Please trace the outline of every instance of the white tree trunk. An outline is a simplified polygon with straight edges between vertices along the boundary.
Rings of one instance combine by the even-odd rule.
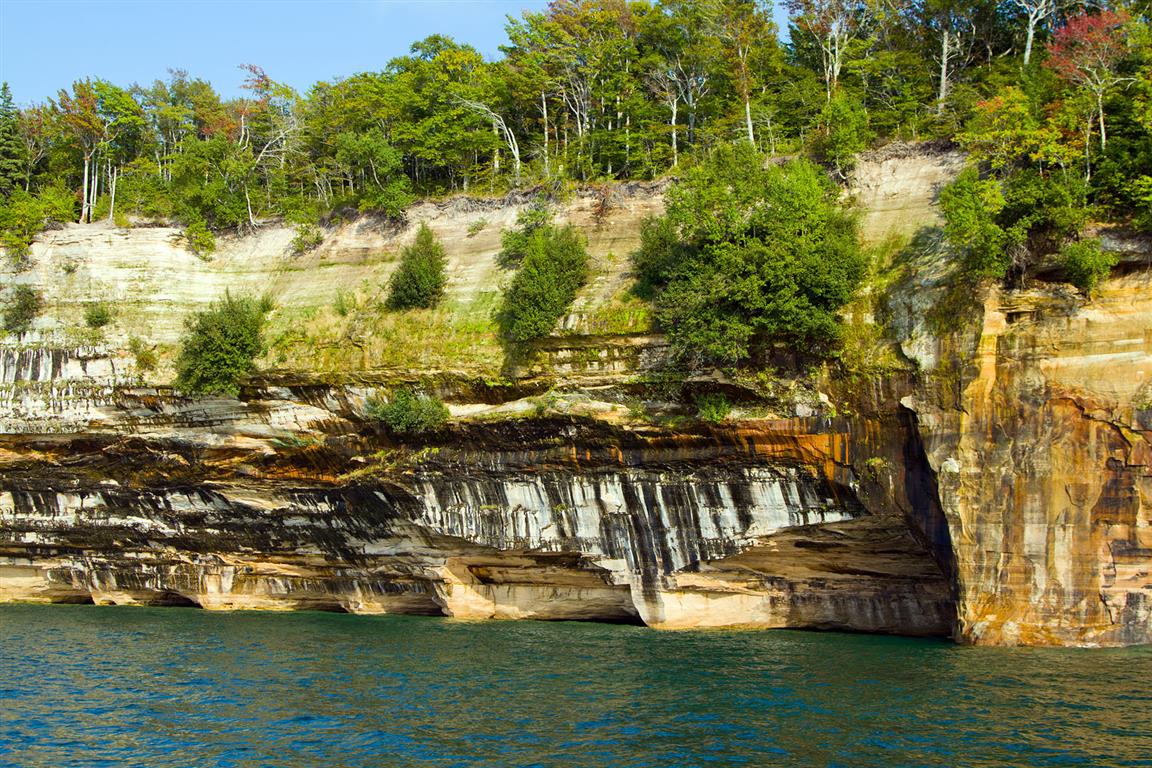
[[[116,193],[118,177],[118,167],[113,166],[111,170],[110,185],[110,206],[108,218],[109,223],[114,221],[114,216],[116,197]]]
[[[937,115],[942,114],[946,98],[948,93],[949,61],[951,54],[951,34],[946,27],[942,34],[942,41],[937,108]]]
[[[87,223],[89,214],[89,189],[90,181],[89,176],[91,161],[91,154],[85,154],[83,162],[82,208],[80,216],[79,223]]]
[[[548,112],[546,95],[542,90],[541,95],[541,105],[543,118],[544,130],[543,134],[544,140],[543,152],[544,158],[544,170],[546,178],[550,178],[549,126]]]

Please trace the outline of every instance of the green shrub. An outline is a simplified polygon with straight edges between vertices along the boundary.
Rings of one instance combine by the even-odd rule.
[[[967,168],[940,192],[939,202],[945,218],[945,232],[951,245],[959,254],[965,268],[980,276],[1002,278],[1006,275],[1011,263],[1007,247],[1009,236],[996,221],[1005,204],[1001,183],[994,179],[981,179],[976,168]]]
[[[295,235],[290,245],[291,254],[298,256],[316,249],[323,243],[324,235],[321,229],[317,226],[313,224],[301,224],[296,227]]]
[[[518,213],[515,228],[502,232],[502,248],[497,257],[497,262],[502,268],[510,269],[518,267],[526,258],[534,233],[551,225],[551,213],[546,202],[538,201]]]
[[[667,217],[647,217],[641,224],[641,245],[630,257],[634,276],[636,281],[634,292],[642,298],[653,299],[668,282],[676,268],[685,261],[687,255],[681,242],[675,223]]]
[[[368,399],[365,410],[368,417],[384,424],[391,432],[401,435],[412,435],[433,431],[441,427],[449,417],[449,410],[442,401],[429,395],[406,389],[398,389],[387,400],[374,395]]]
[[[158,359],[155,350],[141,339],[137,337],[129,337],[129,350],[134,356],[137,370],[142,374],[146,374],[154,370],[158,364]]]
[[[732,409],[730,403],[722,393],[707,393],[699,396],[695,400],[697,411],[697,416],[702,420],[713,423],[720,423],[726,420]]]
[[[426,223],[422,223],[413,244],[403,249],[399,266],[388,282],[388,296],[386,304],[389,309],[397,310],[434,307],[442,297],[447,280],[445,273],[446,257],[444,249]]]
[[[1117,262],[1116,253],[1102,251],[1100,239],[1090,238],[1067,244],[1061,249],[1060,256],[1067,280],[1086,294],[1090,294],[1097,284],[1108,275]]]
[[[470,224],[467,230],[467,237],[471,238],[477,235],[487,227],[489,222],[486,218],[479,218]]]
[[[101,328],[111,323],[113,319],[113,314],[111,308],[103,302],[88,305],[85,309],[85,322],[88,327],[94,329]]]
[[[819,157],[834,169],[842,179],[854,165],[856,154],[865,149],[871,140],[871,134],[867,125],[867,115],[858,100],[841,91],[835,94],[825,105],[820,116],[821,129],[817,134],[815,149]]]
[[[543,337],[549,334],[568,309],[580,288],[586,283],[589,275],[588,256],[585,244],[574,228],[570,225],[559,229],[549,226],[537,229],[528,240],[522,265],[505,293],[498,320],[502,336],[509,341],[521,342]]]
[[[241,380],[256,370],[255,359],[265,352],[262,334],[267,314],[273,306],[268,298],[236,297],[226,292],[223,298],[212,304],[210,308],[187,319],[182,347],[176,362],[177,375],[176,386],[192,393],[237,394]]]
[[[668,334],[674,354],[689,364],[740,364],[781,342],[812,354],[827,354],[839,338],[838,310],[849,300],[865,274],[866,260],[857,242],[855,218],[842,206],[838,190],[822,168],[804,159],[765,168],[762,155],[746,143],[718,150],[708,161],[694,167],[667,190],[665,219],[645,225],[640,250],[632,257],[640,291],[656,295],[656,319]]]
[[[41,312],[43,305],[42,297],[38,291],[28,285],[18,285],[13,290],[12,295],[4,309],[2,318],[4,330],[10,333],[20,335],[28,331],[37,315]]]
[[[333,305],[334,309],[339,316],[344,317],[348,316],[351,312],[355,311],[357,302],[354,294],[349,294],[343,291],[339,291],[336,295]]]
[[[25,259],[30,251],[30,245],[35,235],[44,229],[50,223],[70,220],[73,214],[73,198],[67,191],[57,187],[47,187],[37,197],[17,188],[7,199],[0,197],[0,246],[4,247],[14,265],[21,267],[25,266]]]
[[[195,220],[186,227],[183,234],[187,249],[200,258],[204,259],[216,249],[215,237],[204,221],[200,220]]]

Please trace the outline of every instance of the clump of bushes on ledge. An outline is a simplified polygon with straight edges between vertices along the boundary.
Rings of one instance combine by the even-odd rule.
[[[1100,281],[1108,276],[1111,270],[1117,263],[1116,253],[1104,252],[1099,238],[1087,238],[1067,244],[1061,249],[1060,257],[1067,279],[1085,294],[1090,294]]]
[[[186,321],[186,331],[176,365],[177,373],[176,386],[186,391],[201,394],[238,394],[240,381],[257,370],[255,360],[266,351],[262,335],[267,313],[272,309],[272,301],[266,297],[233,296],[226,292],[223,298],[212,304],[210,308],[194,315]]]
[[[402,388],[395,391],[386,399],[377,395],[370,397],[366,404],[365,412],[368,417],[383,424],[392,432],[399,435],[415,435],[434,431],[442,426],[450,416],[447,406],[439,399],[424,393]]]
[[[113,319],[113,314],[111,309],[105,302],[97,302],[86,307],[84,315],[85,323],[90,329],[97,329],[105,327],[111,323]]]
[[[38,291],[28,285],[18,285],[13,290],[12,296],[3,310],[2,322],[4,330],[10,333],[19,335],[28,331],[37,315],[41,312],[43,305],[43,299]]]
[[[698,418],[710,423],[717,424],[724,422],[730,414],[732,409],[731,405],[725,396],[720,393],[708,393],[698,396],[695,400]]]

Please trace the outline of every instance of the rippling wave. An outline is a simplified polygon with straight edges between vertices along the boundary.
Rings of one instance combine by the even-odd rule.
[[[178,609],[0,606],[0,765],[47,767],[480,766],[590,767],[691,766],[1152,766],[1152,649],[1066,650],[964,648],[941,642],[853,635],[788,632],[659,632],[639,627],[521,622],[469,623],[419,617],[361,617],[325,614],[220,614]]]

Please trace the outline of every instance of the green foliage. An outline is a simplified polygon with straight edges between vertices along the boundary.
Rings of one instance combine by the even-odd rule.
[[[104,302],[99,302],[88,305],[85,309],[84,317],[86,325],[90,328],[95,329],[102,328],[110,324],[113,320],[113,313],[111,308]]]
[[[356,308],[356,297],[343,291],[337,293],[333,304],[333,308],[340,317],[345,317],[352,313]]]
[[[1102,250],[1100,239],[1089,238],[1067,244],[1061,249],[1060,258],[1067,280],[1086,294],[1090,294],[1098,283],[1108,275],[1117,262],[1117,254]]]
[[[213,303],[210,308],[188,318],[180,352],[176,362],[177,376],[176,385],[185,391],[203,394],[237,394],[241,381],[256,370],[255,359],[265,352],[262,334],[267,314],[273,306],[268,298],[236,297],[226,292],[223,298]]]
[[[382,423],[393,433],[406,436],[422,434],[438,430],[448,419],[450,414],[445,404],[435,397],[408,389],[397,389],[386,399],[374,395],[367,400],[365,411],[368,417]]]
[[[699,419],[716,424],[726,421],[731,411],[731,405],[725,396],[721,393],[705,393],[696,397],[695,402]]]
[[[388,282],[388,296],[386,304],[389,309],[398,310],[435,307],[442,297],[447,280],[445,273],[446,257],[444,249],[426,223],[422,223],[414,242],[403,249],[399,266]]]
[[[1013,270],[1020,274],[1038,257],[1054,251],[1068,238],[1075,236],[1086,221],[1088,210],[1082,178],[1072,173],[1054,173],[1043,175],[1031,168],[1020,168],[1002,178],[981,178],[976,168],[968,167],[940,193],[940,205],[945,217],[945,233],[967,271],[978,276],[1004,279]]]
[[[59,187],[52,186],[45,189],[37,196],[16,188],[6,199],[0,199],[0,246],[4,247],[11,259],[19,266],[27,254],[34,236],[52,223],[70,220],[74,212],[74,203],[71,194]]]
[[[290,244],[291,253],[298,256],[316,249],[323,243],[324,237],[323,232],[316,225],[305,223],[297,226],[295,230],[295,234]]]
[[[215,236],[203,220],[195,220],[186,227],[183,233],[184,241],[187,249],[202,259],[206,259],[216,248]]]
[[[0,199],[22,189],[35,196],[58,184],[78,200],[85,185],[107,195],[109,175],[118,179],[115,209],[136,220],[201,222],[216,233],[257,226],[263,220],[309,208],[311,223],[359,211],[381,214],[394,224],[415,194],[501,194],[523,184],[554,190],[675,174],[736,140],[780,156],[807,149],[842,178],[874,133],[881,142],[934,138],[959,141],[982,173],[995,175],[1011,208],[1011,175],[1032,170],[1048,183],[1067,173],[1084,176],[1082,202],[1117,219],[1151,228],[1141,179],[1152,178],[1152,39],[1146,2],[1051,13],[1040,22],[1029,67],[1020,59],[1029,19],[1019,3],[956,3],[946,0],[881,7],[789,1],[790,28],[784,37],[773,31],[770,4],[745,0],[631,0],[625,2],[581,1],[547,3],[507,23],[508,44],[496,61],[444,35],[431,35],[373,71],[317,83],[302,94],[249,65],[242,97],[223,99],[208,83],[174,70],[166,80],[125,88],[84,77],[42,104],[18,110],[0,87]],[[1012,241],[1013,257],[1055,253],[1061,236],[1007,212],[998,224]],[[535,223],[525,219],[509,234],[502,263],[514,267],[523,260]],[[611,198],[603,194],[591,212],[596,219],[610,208]],[[81,209],[88,221],[96,195],[89,194]]]
[[[137,370],[142,374],[146,374],[155,370],[158,364],[158,357],[154,349],[139,338],[134,336],[129,338],[128,346],[130,353],[134,355]]]
[[[1130,183],[1129,193],[1134,203],[1134,224],[1139,228],[1145,231],[1152,231],[1152,176],[1141,176]]]
[[[1011,262],[1007,252],[1008,234],[997,223],[996,218],[1006,205],[1000,182],[994,179],[981,179],[976,168],[967,168],[940,192],[939,203],[945,217],[945,232],[951,244],[959,253],[965,267],[977,275],[1002,278],[1006,275]]]
[[[641,225],[641,245],[631,256],[633,275],[636,281],[634,291],[639,297],[652,299],[675,271],[676,267],[690,257],[687,247],[681,242],[677,225],[668,216],[653,216],[645,219]]]
[[[471,238],[477,235],[487,227],[489,223],[486,218],[481,217],[470,224],[467,230],[467,237]]]
[[[588,255],[584,241],[573,227],[554,228],[550,225],[535,229],[527,241],[521,266],[505,293],[498,318],[501,334],[507,341],[522,342],[544,337],[549,334],[574,300],[577,292],[587,281],[589,274]]]
[[[31,327],[32,323],[42,310],[43,306],[43,300],[41,294],[32,287],[25,285],[18,285],[13,289],[12,294],[3,311],[2,324],[5,331],[12,334],[20,335],[28,331]]]
[[[27,151],[20,132],[19,113],[13,101],[8,83],[4,82],[0,86],[0,196],[6,196],[16,190],[23,179],[27,158]]]
[[[656,294],[658,323],[667,331],[675,354],[696,363],[711,362],[738,364],[780,341],[815,354],[825,354],[835,343],[839,334],[838,309],[849,299],[865,274],[865,260],[857,243],[855,218],[839,203],[839,193],[822,169],[803,159],[765,168],[760,154],[747,145],[720,149],[708,162],[694,168],[667,191],[665,221],[648,223],[641,248],[632,261],[642,287]]]
[[[518,213],[515,228],[501,232],[502,247],[497,256],[497,263],[503,268],[512,269],[521,265],[528,253],[534,233],[551,225],[551,212],[547,203],[543,201],[537,201]]]
[[[835,169],[840,177],[844,178],[849,170],[854,166],[856,154],[867,148],[872,137],[867,125],[867,114],[862,108],[859,100],[852,97],[840,90],[826,104],[820,115],[821,128],[817,135],[815,146],[816,153],[823,161]]]
[[[247,184],[255,169],[255,159],[248,148],[231,143],[225,135],[217,135],[203,141],[192,138],[184,139],[171,165],[171,183],[177,216],[191,227],[195,225],[217,230],[234,229],[248,222],[251,195]]]

